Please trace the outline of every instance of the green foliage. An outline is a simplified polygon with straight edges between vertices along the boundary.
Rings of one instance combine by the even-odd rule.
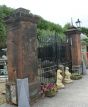
[[[82,27],[81,26],[80,31],[88,37],[88,28]],[[86,45],[88,46],[88,39],[86,38],[81,41],[81,42]]]
[[[78,73],[72,73],[71,78],[73,80],[78,80],[82,78],[82,75]]]
[[[87,47],[88,45],[88,39],[84,39],[80,41],[82,42],[81,43],[86,45]]]
[[[62,27],[58,24],[55,24],[49,21],[44,20],[43,18],[39,17],[39,21],[37,23],[37,34],[38,38],[44,38],[48,36],[52,36],[55,35],[59,36],[62,40],[65,40],[65,36],[63,32],[64,32]]]
[[[47,21],[40,17],[38,22],[37,25],[38,29],[48,30],[57,32],[58,33],[63,33],[63,29],[62,28],[59,24],[55,24],[49,21]]]
[[[56,42],[55,39],[55,35],[57,39],[56,39],[58,43],[59,40],[60,42],[60,39],[63,43],[66,39],[66,35],[65,37],[64,33],[61,34],[54,31],[47,30],[41,29],[37,29],[37,36],[39,40],[44,39],[42,40],[48,41],[46,40],[53,42]],[[48,40],[48,39],[49,39],[50,40]]]
[[[43,19],[42,17],[38,16],[39,20],[37,23],[37,34],[38,38],[44,37],[42,38],[49,36],[57,35],[58,36],[64,41],[65,39],[64,31],[66,31],[70,26],[71,28],[71,24],[69,23],[66,24],[63,28],[58,24],[53,23],[49,21]],[[4,5],[3,5],[1,6],[0,7],[0,48],[6,47],[6,40],[7,36],[6,33],[6,29],[5,24],[3,19],[5,19],[3,18],[9,15],[13,12],[14,9],[8,7]],[[88,28],[82,27],[81,30],[81,32],[87,35],[88,37]],[[83,40],[86,41],[87,45],[88,44],[88,40]]]
[[[37,34],[38,38],[42,37],[51,36],[49,35],[53,36],[51,35],[57,35],[61,37],[61,39],[64,39],[65,35],[64,37],[63,29],[59,24],[55,24],[51,22],[44,20],[42,17],[38,16],[39,20],[37,23]],[[13,12],[14,9],[4,6],[6,5],[1,5],[3,6],[0,6],[0,47],[6,47],[6,37],[7,37],[6,33],[6,29],[5,24],[3,19],[5,19],[3,18],[9,15]]]
[[[0,5],[0,18],[3,18],[9,15],[13,12],[13,9],[5,6],[6,5],[2,5],[1,7]]]
[[[88,28],[82,27],[80,28],[82,29],[80,29],[82,33],[88,36]]]
[[[68,23],[64,25],[63,30],[65,31],[72,26],[70,25],[72,24]]]
[[[5,5],[1,6],[0,7],[0,48],[2,48],[6,47],[6,37],[7,37],[6,33],[6,29],[4,21],[4,17],[5,17],[11,14],[13,10],[13,9],[10,8],[5,6]]]

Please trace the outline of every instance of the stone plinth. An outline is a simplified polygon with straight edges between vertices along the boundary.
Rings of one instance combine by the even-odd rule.
[[[27,77],[29,81],[29,83],[30,97],[33,98],[36,96],[38,96],[39,88],[39,83],[37,79],[37,74],[38,70],[37,63],[38,59],[37,58],[37,39],[36,30],[37,28],[36,24],[36,20],[37,18],[33,15],[31,13],[30,15],[28,10],[20,8],[21,9],[18,9],[10,16],[5,19],[6,21],[7,26],[8,30],[7,47],[8,66],[8,81],[11,82],[16,82],[16,79],[22,79]]]

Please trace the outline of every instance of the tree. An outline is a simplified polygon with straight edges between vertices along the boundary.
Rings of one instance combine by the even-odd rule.
[[[70,25],[72,24],[68,23],[64,25],[63,30],[64,31],[65,31],[72,26]]]
[[[1,6],[0,7],[0,48],[2,48],[6,47],[6,37],[7,39],[6,31],[6,27],[4,22],[4,18],[9,15],[13,12],[13,9],[5,6],[5,5]]]
[[[80,29],[83,34],[87,35],[88,38],[88,28],[82,27],[80,28],[82,29]]]
[[[38,15],[39,19],[37,23],[37,34],[38,38],[45,38],[47,36],[52,36],[57,35],[63,40],[65,36],[64,37],[64,32],[62,27],[58,24],[53,23],[44,19],[39,16]]]
[[[58,33],[63,33],[63,29],[62,28],[59,24],[55,24],[49,21],[42,19],[44,18],[39,17],[39,22],[38,20],[37,25],[38,29],[48,30],[57,32]]]

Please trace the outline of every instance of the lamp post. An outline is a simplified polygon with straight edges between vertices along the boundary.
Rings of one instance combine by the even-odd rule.
[[[78,18],[76,22],[75,21],[77,28],[80,28],[80,24],[81,22]]]

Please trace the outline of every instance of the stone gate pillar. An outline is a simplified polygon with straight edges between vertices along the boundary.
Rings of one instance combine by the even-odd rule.
[[[67,37],[67,41],[71,46],[71,50],[72,64],[72,70],[75,71],[80,71],[81,65],[81,47],[80,38],[80,34],[79,30],[75,27],[72,27],[70,28],[65,32]]]
[[[38,62],[37,53],[37,40],[36,29],[37,31],[36,20],[38,18],[31,14],[29,14],[29,11],[25,9],[21,8],[15,10],[12,15],[8,17],[5,19],[6,21],[8,31],[7,46],[7,50],[8,66],[8,82],[11,83],[16,81],[16,79],[22,79],[27,77],[29,79],[29,83],[30,95],[31,99],[38,95],[39,89],[39,83],[37,79],[38,65],[37,60]]]

